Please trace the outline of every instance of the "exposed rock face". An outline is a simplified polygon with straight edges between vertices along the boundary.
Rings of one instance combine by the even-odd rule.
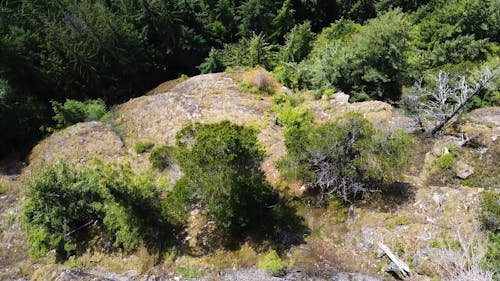
[[[342,92],[339,92],[335,94],[333,101],[339,103],[348,103],[350,96]]]
[[[408,262],[414,253],[419,253],[414,264],[418,273],[431,275],[429,254],[418,249],[427,249],[432,241],[455,240],[458,230],[465,238],[479,228],[476,218],[480,198],[479,189],[425,185],[426,168],[435,164],[430,151],[436,156],[440,156],[451,145],[461,145],[462,137],[447,137],[437,140],[432,140],[423,154],[427,153],[423,171],[417,170],[415,175],[405,175],[404,181],[412,184],[411,189],[394,186],[406,200],[394,202],[385,198],[381,206],[374,207],[357,200],[349,209],[346,221],[338,221],[339,214],[327,209],[312,209],[305,215],[309,229],[316,231],[317,236],[307,240],[307,244],[291,249],[289,254],[297,257],[295,266],[304,272],[292,272],[283,277],[272,277],[262,271],[237,267],[234,271],[220,273],[215,280],[356,280],[374,281],[379,279],[366,275],[347,273],[316,277],[305,274],[306,269],[323,270],[326,266],[344,265],[349,270],[378,274],[375,267],[387,265],[386,260],[375,258],[376,242],[383,241],[394,251],[403,246],[401,258]],[[262,167],[270,183],[278,183],[280,176],[273,163],[285,154],[283,129],[274,123],[268,113],[273,104],[271,97],[241,92],[239,84],[239,74],[220,73],[196,76],[185,81],[164,85],[152,91],[152,95],[132,99],[115,110],[115,121],[124,128],[124,138],[119,137],[109,125],[98,122],[92,122],[77,124],[52,135],[34,148],[27,171],[36,170],[59,159],[74,163],[84,164],[94,156],[106,161],[129,161],[133,167],[149,168],[148,152],[138,155],[131,150],[137,141],[151,141],[158,145],[174,143],[177,131],[184,126],[193,122],[215,122],[227,120],[243,125],[252,126],[259,130],[259,139],[267,152]],[[307,100],[303,103],[312,113],[316,122],[324,123],[353,111],[358,112],[374,123],[376,127],[388,132],[399,129],[411,132],[418,129],[414,122],[386,103],[376,101],[348,104],[344,95],[337,101]],[[158,274],[141,275],[136,272],[114,273],[94,268],[85,268],[78,270],[65,268],[61,265],[47,270],[49,275],[38,276],[40,280],[186,280],[173,274],[171,268],[160,268]],[[477,141],[488,149],[497,148],[500,134],[500,108],[475,110],[460,129],[467,137],[479,134]],[[18,220],[13,225],[0,232],[0,239],[22,249],[24,256],[14,258],[5,243],[0,250],[0,264],[8,264],[8,270],[21,272],[12,265],[23,259],[28,260],[25,239]],[[11,209],[19,214],[21,197],[17,195],[14,201],[0,196],[0,221],[4,224]],[[0,277],[21,276],[21,273],[2,271],[0,265]],[[471,168],[464,167],[462,177],[470,177]],[[210,225],[199,219],[199,229],[207,229]],[[252,266],[253,256],[244,267]],[[297,191],[305,183],[297,183]],[[193,243],[198,241],[191,236]]]
[[[115,158],[126,153],[122,139],[113,130],[111,126],[100,122],[87,122],[76,124],[53,134],[35,147],[30,156],[30,161],[29,170],[35,171],[44,166],[55,162],[59,160],[64,160],[73,163],[81,163],[91,159],[93,157],[97,157],[105,159]]]
[[[473,122],[479,124],[494,128],[500,129],[500,107],[490,107],[486,108],[480,108],[473,111],[468,114],[468,119]]]
[[[458,128],[461,133],[462,131],[464,135],[470,138],[474,138],[473,142],[480,146],[487,147],[492,147],[498,145],[500,138],[500,107],[490,107],[488,108],[483,108],[477,109],[469,113],[467,116],[466,122]]]
[[[158,145],[175,143],[175,135],[183,127],[194,122],[206,123],[227,120],[241,125],[252,126],[259,130],[259,139],[267,152],[262,167],[268,180],[273,184],[279,182],[279,173],[273,164],[285,154],[283,129],[272,122],[269,113],[273,104],[271,96],[262,96],[243,92],[240,87],[239,82],[244,73],[216,73],[196,76],[174,85],[153,90],[153,94],[135,98],[117,107],[115,111],[115,123],[122,127],[124,132],[123,141],[113,130],[111,126],[98,122],[90,122],[77,124],[54,134],[35,147],[30,158],[30,170],[35,170],[58,159],[63,159],[71,163],[83,163],[95,156],[105,161],[129,161],[136,168],[149,168],[148,155],[137,156],[130,151],[137,141],[152,141]],[[381,129],[388,132],[398,129],[412,131],[414,125],[410,119],[394,111],[390,105],[379,101],[373,101],[351,104],[344,102],[312,101],[305,101],[305,106],[309,107],[317,122],[326,122],[352,111],[359,112]],[[178,171],[167,171],[172,179],[178,178]],[[349,96],[338,92],[339,101],[345,101]]]

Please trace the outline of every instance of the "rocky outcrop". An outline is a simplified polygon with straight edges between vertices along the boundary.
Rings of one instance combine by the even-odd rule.
[[[279,173],[273,164],[285,154],[283,129],[271,120],[272,97],[268,95],[260,95],[244,92],[239,83],[246,73],[217,73],[196,76],[182,82],[178,81],[151,91],[152,94],[135,98],[117,107],[114,111],[113,126],[97,122],[90,122],[77,124],[55,133],[34,148],[30,158],[29,170],[37,170],[41,167],[61,159],[71,163],[83,163],[95,156],[105,161],[128,161],[136,168],[148,168],[147,154],[136,157],[131,148],[139,141],[151,141],[158,145],[175,143],[175,134],[183,127],[194,122],[206,123],[227,120],[242,125],[251,126],[259,130],[259,139],[266,151],[266,157],[261,165],[268,180],[273,184],[279,182]],[[351,104],[347,102],[348,95],[338,93],[331,101],[319,100],[308,100],[304,104],[313,114],[316,122],[326,122],[352,111],[359,112],[381,129],[388,132],[398,129],[413,131],[414,125],[410,119],[397,112],[389,104],[378,101],[371,101]],[[174,179],[175,171],[171,171]],[[115,132],[121,131],[121,136]],[[282,87],[276,86],[278,90]]]
[[[75,164],[85,162],[95,157],[108,160],[115,159],[127,153],[126,152],[123,142],[119,135],[114,131],[111,125],[98,122],[87,122],[85,123],[79,123],[57,132],[44,140],[33,149],[29,159],[29,164],[28,171],[36,171],[45,166],[61,160]]]

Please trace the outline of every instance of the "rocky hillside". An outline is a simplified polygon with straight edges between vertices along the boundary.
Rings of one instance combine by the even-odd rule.
[[[378,247],[379,242],[386,245],[412,268],[410,280],[431,280],[436,274],[435,264],[441,254],[438,246],[474,237],[480,232],[478,218],[480,194],[486,188],[498,190],[500,170],[497,166],[500,160],[500,108],[486,108],[471,112],[444,136],[437,139],[417,135],[409,170],[400,176],[392,192],[370,195],[347,208],[331,204],[326,208],[309,207],[300,210],[310,230],[304,244],[291,247],[282,255],[288,274],[283,277],[272,277],[254,268],[264,255],[262,249],[251,243],[244,243],[238,250],[221,249],[201,256],[183,255],[156,257],[142,248],[132,253],[107,253],[94,249],[63,263],[56,263],[52,255],[35,261],[29,259],[25,235],[18,220],[23,199],[23,184],[30,176],[49,164],[62,160],[79,165],[85,165],[96,158],[106,162],[128,162],[138,171],[150,170],[149,153],[137,153],[132,149],[137,142],[151,141],[156,145],[173,144],[175,135],[182,127],[193,122],[207,123],[225,120],[259,129],[259,139],[266,152],[262,167],[268,180],[279,190],[286,190],[274,163],[285,154],[283,128],[277,125],[272,111],[273,99],[269,95],[249,93],[242,89],[241,82],[247,73],[235,72],[202,75],[162,85],[147,95],[130,100],[114,109],[114,121],[109,123],[93,122],[77,124],[55,133],[36,146],[31,153],[28,164],[19,176],[1,175],[2,192],[0,196],[0,280],[179,280],[190,277],[213,280],[392,280],[393,276],[384,272],[390,270],[391,262]],[[326,122],[352,111],[360,112],[377,127],[386,132],[401,129],[416,134],[414,122],[388,104],[376,101],[349,104],[344,95],[338,94],[329,99],[305,98],[302,103],[312,114],[316,123]],[[459,147],[459,152],[452,171],[443,172],[436,165],[436,159],[447,153],[450,146]],[[191,212],[189,237],[195,241],[209,224],[198,212]],[[168,178],[172,183],[181,176],[179,171],[175,166],[162,172],[155,172],[155,176]],[[290,187],[292,196],[300,196],[299,185]],[[288,89],[275,84],[274,90],[292,95]]]

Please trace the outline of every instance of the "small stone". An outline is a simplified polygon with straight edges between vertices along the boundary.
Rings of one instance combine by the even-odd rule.
[[[445,194],[434,193],[432,197],[433,201],[439,206],[441,206],[445,200]]]
[[[350,96],[342,92],[337,92],[339,93],[336,93],[333,100],[338,103],[348,103]]]
[[[474,167],[466,163],[465,161],[460,160],[456,162],[454,166],[456,172],[456,176],[461,179],[466,179],[474,173]]]

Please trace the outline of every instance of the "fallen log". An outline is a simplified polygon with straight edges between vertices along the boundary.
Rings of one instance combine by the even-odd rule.
[[[385,252],[385,253],[394,264],[400,272],[404,277],[408,277],[411,273],[409,266],[404,262],[396,255],[390,251],[390,250],[387,246],[380,242],[378,242],[378,245],[381,250]]]

